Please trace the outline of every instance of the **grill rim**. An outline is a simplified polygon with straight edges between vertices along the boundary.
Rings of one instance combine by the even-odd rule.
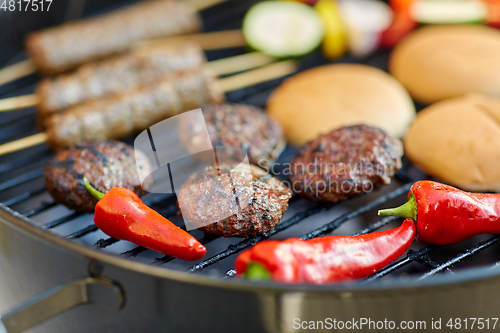
[[[257,282],[241,279],[226,279],[174,270],[167,267],[160,267],[123,258],[118,255],[98,250],[87,244],[81,244],[61,236],[50,230],[46,230],[36,226],[26,217],[0,203],[0,223],[5,223],[12,227],[20,229],[30,237],[34,237],[48,245],[55,247],[59,250],[71,251],[91,259],[158,278],[174,280],[180,282],[219,288],[251,291],[274,292],[312,292],[317,291],[322,292],[329,291],[333,293],[340,292],[369,292],[401,290],[408,291],[415,288],[421,290],[422,287],[434,287],[464,283],[481,283],[486,280],[500,277],[500,269],[491,266],[463,268],[453,274],[439,274],[427,279],[419,280],[420,276],[411,276],[405,281],[392,277],[387,277],[383,280],[376,280],[365,283],[332,284],[326,285],[299,284],[293,285],[277,283],[272,281],[266,282]]]

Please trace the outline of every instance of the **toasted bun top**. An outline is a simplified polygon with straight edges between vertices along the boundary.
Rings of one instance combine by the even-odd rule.
[[[390,73],[404,85],[415,99],[423,103],[431,103],[448,98],[459,96],[469,93],[481,93],[492,96],[500,96],[500,31],[486,26],[472,25],[458,25],[454,26],[428,26],[417,30],[401,42],[392,52],[389,64]]]
[[[412,162],[428,173],[439,178],[448,183],[469,191],[500,191],[500,100],[494,98],[478,95],[469,95],[438,102],[419,112],[415,120],[410,127],[404,139],[405,153]]]
[[[402,85],[389,75],[381,70],[369,66],[352,64],[337,64],[317,67],[298,74],[287,80],[272,93],[267,105],[267,112],[282,124],[290,144],[301,145],[323,133],[327,133],[334,129],[350,125],[365,124],[380,128],[392,135],[398,137],[402,137],[415,115],[415,109],[410,97]]]

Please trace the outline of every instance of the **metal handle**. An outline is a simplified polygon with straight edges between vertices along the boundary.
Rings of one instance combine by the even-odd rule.
[[[24,302],[0,316],[0,333],[13,333],[20,332],[36,325],[56,315],[76,306],[89,303],[102,305],[119,311],[124,306],[124,298],[123,293],[120,287],[109,280],[101,278],[86,277],[86,278],[73,280],[50,289]]]

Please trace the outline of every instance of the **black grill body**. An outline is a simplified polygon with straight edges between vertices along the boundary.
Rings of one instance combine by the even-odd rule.
[[[0,255],[0,312],[43,291],[70,280],[89,276],[112,280],[119,287],[125,300],[123,310],[88,305],[76,308],[38,327],[39,332],[139,331],[234,332],[293,332],[293,318],[304,320],[323,320],[330,317],[342,320],[365,317],[374,320],[427,320],[429,326],[431,318],[495,317],[500,309],[500,302],[494,295],[500,290],[498,236],[480,236],[452,246],[424,246],[415,242],[404,257],[364,281],[344,285],[324,286],[290,286],[271,283],[252,283],[234,278],[233,264],[237,254],[264,239],[285,239],[292,236],[314,237],[330,234],[360,234],[397,226],[402,219],[376,217],[377,209],[399,205],[404,202],[412,182],[427,177],[407,161],[390,186],[337,204],[314,204],[295,196],[291,199],[289,210],[274,231],[256,237],[244,239],[227,239],[191,232],[209,249],[206,258],[193,264],[167,257],[127,242],[109,238],[93,224],[92,215],[76,213],[54,203],[46,191],[43,182],[43,166],[53,155],[46,146],[42,145],[0,157]],[[255,1],[229,0],[202,13],[207,31],[239,28],[245,12]],[[34,108],[0,114],[0,144],[36,133]],[[268,96],[284,78],[227,93],[227,101],[264,107]],[[179,225],[183,223],[177,212],[175,195],[146,195],[144,202]],[[33,92],[36,75],[0,87],[1,98]],[[343,58],[341,62],[364,63],[386,70],[389,51],[380,51],[367,59]],[[300,59],[301,70],[328,63],[318,51]],[[245,52],[244,47],[207,52],[209,61]],[[30,26],[10,26],[13,36],[48,23],[36,18]],[[23,54],[16,51],[17,44],[13,42],[9,51],[11,63],[23,58]],[[277,164],[289,161],[295,153],[295,148],[287,147]],[[91,1],[84,5],[84,15],[101,8]],[[57,23],[66,11],[61,9],[49,23]],[[1,40],[10,41],[4,32]]]

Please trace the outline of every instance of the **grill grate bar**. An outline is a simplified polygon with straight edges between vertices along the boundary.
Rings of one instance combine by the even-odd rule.
[[[409,252],[405,258],[390,265],[381,270],[370,277],[366,279],[361,281],[360,283],[364,283],[368,282],[373,281],[395,271],[408,264],[440,247],[436,245],[431,245],[418,250],[420,251],[415,251]]]
[[[101,248],[106,248],[106,247],[118,242],[121,240],[114,238],[108,238],[106,239],[102,239],[98,240],[95,244],[96,247]]]
[[[45,192],[45,188],[41,188],[34,191],[31,191],[25,192],[17,196],[3,202],[1,203],[7,206],[11,206],[19,203],[31,197],[42,193]]]
[[[94,224],[90,225],[88,225],[88,226],[71,234],[65,237],[72,239],[80,238],[92,232],[99,230],[97,226]]]
[[[139,246],[135,248],[134,248],[123,253],[121,255],[125,257],[135,257],[142,252],[148,249],[145,248],[140,246]]]
[[[450,268],[456,264],[491,246],[499,242],[500,240],[500,234],[480,243],[472,248],[469,249],[461,253],[450,260],[438,266],[432,270],[428,272],[418,279],[421,280],[434,275],[442,271]]]
[[[429,258],[424,256],[425,257],[420,257],[416,258],[415,262],[417,262],[423,265],[428,268],[434,269],[438,267],[440,265]],[[448,266],[446,269],[449,273],[450,273],[454,274]],[[410,251],[412,251],[411,249]]]
[[[251,246],[262,240],[266,239],[283,230],[313,215],[317,214],[326,209],[328,209],[333,205],[329,204],[324,205],[319,205],[316,207],[296,214],[287,220],[278,224],[273,231],[253,237],[244,239],[244,240],[237,244],[231,245],[224,251],[217,254],[193,266],[188,269],[189,272],[199,271],[218,262]]]
[[[47,203],[43,205],[41,205],[26,212],[22,214],[22,215],[26,217],[30,217],[43,211],[54,207],[58,204],[55,202],[51,202],[53,203]]]
[[[41,167],[23,174],[20,176],[11,179],[2,183],[0,183],[0,191],[4,191],[5,190],[29,181],[37,178],[43,175],[44,169],[45,168]]]
[[[79,212],[75,212],[71,214],[53,221],[42,225],[43,228],[48,228],[48,229],[56,227],[72,220],[84,214]]]
[[[322,226],[308,233],[301,236],[300,238],[305,239],[309,239],[314,238],[332,231],[337,228],[342,224],[347,221],[362,214],[372,210],[382,204],[399,196],[407,193],[411,187],[411,183],[404,185],[397,189],[369,203],[364,206],[353,211],[345,214]]]
[[[38,151],[31,155],[24,155],[20,158],[16,159],[16,160],[3,163],[0,164],[0,174],[31,164],[34,160],[38,160],[45,155],[45,151],[38,152]]]
[[[369,233],[374,231],[398,219],[398,217],[392,216],[388,216],[376,222],[371,224],[366,228],[352,235],[356,236]]]

